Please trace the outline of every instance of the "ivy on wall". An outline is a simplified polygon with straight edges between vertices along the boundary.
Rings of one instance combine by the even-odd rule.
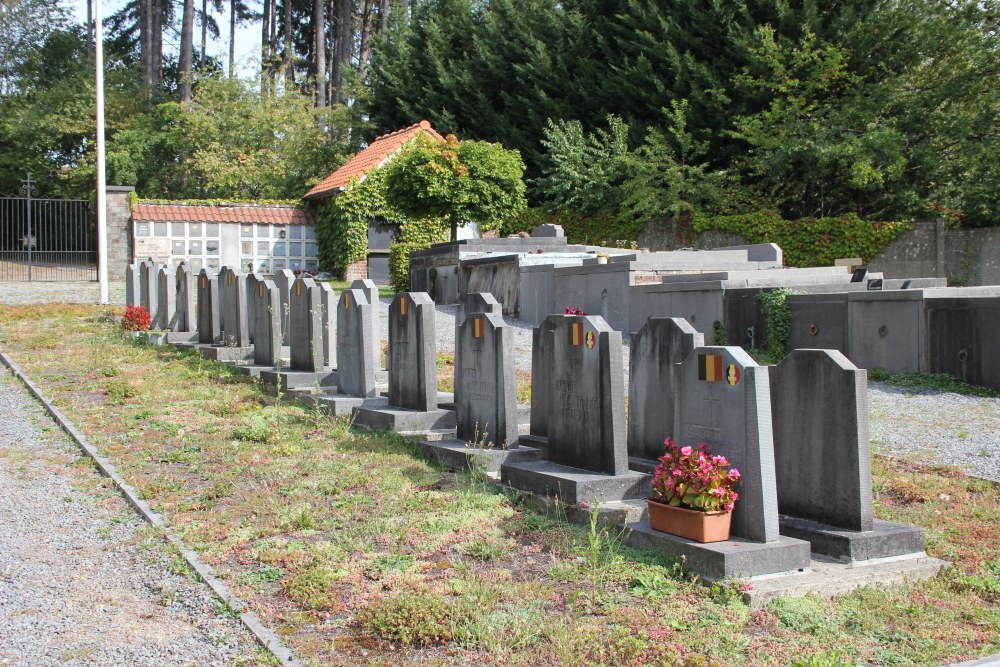
[[[787,297],[791,294],[799,294],[796,290],[784,288],[762,292],[755,297],[761,304],[767,323],[767,339],[764,347],[764,351],[770,361],[777,363],[784,358],[791,333],[792,313],[787,303]]]
[[[409,257],[411,252],[427,248],[434,244],[448,241],[450,237],[450,224],[448,218],[433,218],[435,219],[411,220],[404,219],[400,226],[400,233],[398,239],[391,244],[389,257],[391,286],[398,292],[409,291],[410,287],[409,264]]]
[[[867,262],[899,235],[912,227],[907,222],[876,222],[863,220],[853,213],[837,217],[785,220],[776,212],[762,211],[756,213],[722,216],[710,216],[696,215],[692,222],[693,229],[698,232],[717,230],[740,234],[751,244],[764,243],[775,243],[783,249],[785,265],[794,267],[832,266],[837,258],[860,257]]]

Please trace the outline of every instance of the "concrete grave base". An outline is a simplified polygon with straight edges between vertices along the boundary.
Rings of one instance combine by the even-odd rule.
[[[653,474],[659,461],[635,457],[629,457],[628,461],[629,469],[639,472]]]
[[[242,375],[251,376],[249,377],[259,378],[262,372],[273,371],[275,366],[271,365],[262,365],[249,364],[238,366],[237,369]],[[286,358],[283,362],[288,363]]]
[[[412,410],[390,406],[385,408],[372,408],[362,407],[355,410],[353,425],[359,428],[370,430],[392,430],[400,432],[418,432],[439,429],[450,429],[455,427],[457,423],[455,411],[440,409],[429,411]]]
[[[611,475],[575,468],[546,461],[524,463],[509,463],[501,466],[501,483],[517,490],[545,496],[558,496],[564,504],[602,502],[643,498],[647,497],[651,490],[651,475],[631,471],[622,475]],[[524,439],[519,439],[519,443],[524,443]]]
[[[300,371],[293,371],[286,368],[276,372],[272,369],[260,372],[260,378],[265,384],[278,387],[283,390],[302,388],[307,389],[317,387],[323,388],[336,387],[338,375],[336,371],[326,367],[323,371],[318,372]]]
[[[529,446],[540,450],[542,459],[547,459],[548,445],[548,438],[544,436],[533,435],[529,433],[521,433],[519,436],[519,444],[522,446]],[[529,432],[530,430],[530,422],[529,424]]]
[[[184,343],[197,343],[198,339],[198,332],[167,332],[167,342],[171,344]]]
[[[324,411],[333,416],[350,416],[355,408],[383,408],[388,407],[388,399],[384,397],[360,397],[337,394],[320,394],[308,398],[314,403],[318,403]]]
[[[631,531],[625,541],[632,546],[659,551],[671,555],[685,558],[685,566],[706,578],[714,580],[743,579],[759,576],[804,571],[810,567],[810,546],[808,542],[784,536],[773,542],[762,543],[735,538],[722,542],[704,544],[655,530],[650,525],[648,519],[626,525]]]
[[[218,346],[198,345],[197,348],[201,356],[205,359],[223,362],[243,362],[253,360],[253,347],[230,347]]]
[[[920,528],[874,519],[873,531],[855,531],[842,529],[802,519],[781,515],[779,527],[781,535],[808,541],[811,545],[812,552],[846,561],[859,561],[923,553],[925,548],[924,531]]]
[[[428,459],[436,462],[449,469],[456,470],[470,470],[475,462],[482,462],[488,472],[498,472],[503,464],[539,461],[540,453],[538,449],[520,446],[509,449],[473,447],[464,441],[455,439],[446,440],[432,441],[426,440],[419,443]]]

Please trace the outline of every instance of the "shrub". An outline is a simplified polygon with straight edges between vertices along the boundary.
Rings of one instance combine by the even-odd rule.
[[[122,326],[125,331],[144,331],[149,329],[151,324],[151,317],[149,312],[144,306],[138,305],[133,305],[127,307],[122,319]]]

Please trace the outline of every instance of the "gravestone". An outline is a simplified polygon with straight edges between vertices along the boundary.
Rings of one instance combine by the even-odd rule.
[[[156,316],[157,298],[156,273],[156,265],[150,258],[139,263],[140,303],[145,308],[152,318]]]
[[[382,351],[379,338],[380,334],[380,308],[379,289],[375,282],[369,279],[355,279],[350,286],[351,289],[361,289],[365,292],[367,300],[372,307],[367,311],[370,318],[370,329],[373,333],[371,340],[376,368],[381,369],[382,365],[381,357]]]
[[[771,370],[771,393],[778,509],[781,515],[781,533],[810,541],[814,552],[850,560],[864,560],[924,552],[923,530],[874,519],[872,505],[871,452],[868,423],[869,415],[867,374],[837,350],[796,349]]]
[[[545,452],[547,447],[549,433],[551,368],[554,340],[554,333],[550,327],[551,323],[557,321],[548,317],[532,331],[531,391],[530,408],[530,421],[529,434],[521,437],[522,442],[527,442]]]
[[[321,290],[311,278],[300,277],[294,281],[290,291],[289,302],[289,338],[291,370],[316,373],[324,370],[322,307],[322,299]]]
[[[456,378],[454,396],[455,403],[459,404],[459,395],[462,390],[458,381],[457,370],[460,365],[460,357],[463,349],[458,343],[461,326],[469,315],[491,313],[501,317],[502,324],[502,306],[491,293],[471,293],[462,295],[459,301],[455,322],[455,349],[454,347]]]
[[[196,293],[195,282],[196,278],[186,264],[182,263],[177,267],[175,275],[176,295],[176,325],[173,331],[184,332],[195,332],[197,328]]]
[[[642,465],[655,467],[655,462],[664,452],[664,439],[674,436],[674,401],[679,365],[693,349],[704,345],[704,336],[682,318],[650,317],[638,332],[632,335],[630,345],[630,370],[628,432],[628,455],[648,463],[632,462],[634,466]]]
[[[598,500],[602,502],[645,497],[650,489],[651,475],[629,471],[626,442],[624,371],[621,333],[613,330],[600,316],[577,316],[549,315],[539,329],[551,332],[551,343],[548,351],[551,375],[545,384],[537,386],[533,383],[532,391],[548,391],[548,462],[507,464],[501,467],[501,481],[521,490],[543,495],[558,495],[567,503]]]
[[[160,266],[156,273],[157,309],[152,320],[153,328],[164,330],[172,329],[176,310],[176,286],[173,272],[165,266]]]
[[[246,274],[239,273],[227,268],[223,276],[221,306],[224,313],[222,320],[225,345],[231,347],[245,348],[250,346],[247,308],[248,299]]]
[[[126,270],[126,283],[125,287],[126,293],[125,297],[127,306],[136,306],[141,305],[140,294],[141,294],[140,279],[140,269],[138,263],[132,263],[127,265]]]
[[[321,316],[323,331],[323,348],[324,364],[332,368],[337,367],[337,312],[338,298],[329,283],[322,282],[317,284],[321,291]]]
[[[697,347],[681,364],[675,402],[674,440],[681,446],[697,446],[703,442],[709,445],[713,454],[723,454],[742,475],[738,490],[739,498],[733,511],[731,534],[760,542],[776,541],[779,537],[768,369],[757,365],[743,349],[738,347]]]
[[[290,270],[286,269],[282,269],[275,272],[272,279],[279,291],[280,301],[280,315],[282,326],[283,345],[288,345],[290,328],[289,315],[290,291],[295,281],[294,273]]]
[[[198,275],[197,286],[197,302],[199,343],[205,345],[222,345],[222,335],[219,317],[218,282],[215,275],[207,269],[202,269]]]
[[[439,408],[436,386],[436,338],[434,302],[427,293],[422,292],[398,293],[389,307],[388,406],[383,408],[359,407],[354,412],[354,425],[371,429],[392,429],[405,432],[419,432],[455,428],[455,412]]]
[[[255,323],[254,363],[261,366],[280,367],[281,359],[281,341],[280,296],[279,291],[273,281],[265,280],[258,280],[251,296],[254,303]]]
[[[235,272],[227,265],[221,266],[216,278],[218,285],[219,312],[220,324],[224,337],[228,339],[225,329],[234,327],[228,322],[229,312],[226,302],[228,294],[230,290],[227,286],[232,284],[230,278]]]
[[[367,290],[352,288],[343,291],[336,307],[337,330],[338,388],[339,393],[357,397],[370,397],[376,395],[376,379],[375,372],[378,361],[371,343],[376,334],[371,328],[372,322],[370,311],[373,307],[369,302]]]
[[[264,281],[264,276],[259,273],[248,273],[246,279],[246,292],[248,296],[247,303],[247,314],[248,334],[250,343],[254,344],[255,340],[257,319],[256,314],[256,308],[258,301],[254,296],[258,291],[258,285]]]
[[[545,237],[564,237],[564,231],[561,225],[546,223],[535,227],[531,232],[531,236],[536,238]]]
[[[389,405],[415,410],[428,411],[435,409],[437,400],[436,381],[436,336],[434,303],[425,292],[399,293],[390,305],[389,314]]]

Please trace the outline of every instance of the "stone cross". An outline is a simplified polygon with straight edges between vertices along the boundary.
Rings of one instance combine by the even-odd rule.
[[[343,291],[337,304],[336,314],[337,326],[338,392],[342,394],[361,397],[376,396],[376,383],[375,372],[380,360],[374,354],[374,349],[370,341],[377,336],[371,327],[372,323],[370,311],[373,307],[368,301],[369,294],[366,290],[352,288]]]
[[[513,341],[512,332],[498,313],[474,313],[466,316],[456,337],[455,390],[457,410],[457,438],[470,443],[475,447],[495,447],[510,449],[517,447],[518,431]]]
[[[292,371],[322,372],[324,367],[322,308],[321,290],[311,278],[298,277],[291,287],[289,298],[289,342],[291,367]]]
[[[771,417],[771,400],[767,367],[759,367],[742,348],[734,347],[696,347],[681,364],[675,399],[674,437],[678,445],[696,447],[704,442],[710,447],[711,453],[724,455],[742,475],[736,492],[740,495],[733,510],[731,534],[758,542],[769,542],[779,539],[779,533]]]
[[[628,472],[624,399],[624,371],[621,333],[613,330],[601,316],[549,315],[539,329],[551,331],[551,375],[547,384],[539,387],[540,391],[548,390],[548,459],[554,463],[611,475],[622,475]]]
[[[868,531],[873,529],[872,491],[867,372],[858,368],[838,350],[796,349],[770,371],[770,391],[774,432],[774,453],[777,482],[777,503],[781,514],[814,521],[847,530]]]
[[[436,379],[436,339],[434,302],[425,291],[397,294],[389,308],[389,405],[423,411],[436,410],[437,402]]]
[[[674,400],[680,364],[694,348],[704,346],[704,337],[683,318],[650,317],[638,332],[631,336],[628,431],[628,455],[641,459],[655,460],[664,454],[664,439],[674,436]]]
[[[162,330],[174,330],[176,306],[176,286],[173,272],[165,266],[161,266],[156,272],[157,310],[152,319],[153,327]]]
[[[209,345],[219,345],[223,344],[219,315],[218,282],[215,275],[209,269],[202,269],[199,274],[197,282],[197,302],[199,343]]]
[[[279,290],[272,280],[258,280],[254,290],[250,295],[250,299],[254,302],[255,326],[254,361],[255,365],[279,367],[281,360],[281,337],[280,298]]]

